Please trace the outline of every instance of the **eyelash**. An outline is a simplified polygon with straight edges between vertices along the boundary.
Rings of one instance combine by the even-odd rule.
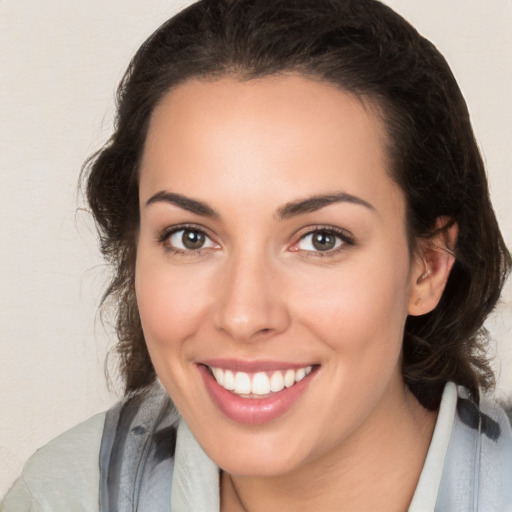
[[[293,252],[297,252],[301,251],[306,257],[317,257],[319,258],[332,257],[345,250],[349,247],[355,245],[355,241],[352,235],[345,230],[331,226],[309,226],[300,231],[298,240],[294,243],[292,247],[297,246],[302,241],[306,239],[306,237],[314,235],[316,233],[322,233],[326,235],[336,237],[340,242],[338,246],[325,251],[316,250],[302,251],[299,249],[289,249]]]
[[[172,246],[170,242],[170,239],[173,235],[182,231],[189,231],[204,235],[205,238],[216,244],[212,238],[203,227],[190,224],[186,224],[164,229],[158,237],[157,241],[164,247],[165,251],[175,255],[184,256],[199,256],[206,250],[212,249],[209,247],[203,247],[196,249],[183,249]]]
[[[355,244],[353,236],[345,230],[331,226],[310,226],[302,229],[299,233],[297,241],[288,249],[292,252],[300,252],[308,257],[331,257]],[[203,227],[195,225],[187,224],[164,229],[158,237],[157,241],[162,245],[166,251],[176,255],[191,256],[199,256],[205,251],[212,249],[212,247],[203,247],[196,249],[183,249],[175,247],[170,244],[170,237],[182,231],[186,231],[195,232],[203,235],[214,244],[218,245]],[[299,243],[315,233],[322,233],[328,236],[333,236],[340,241],[338,246],[325,251],[316,250],[302,250],[297,247]]]

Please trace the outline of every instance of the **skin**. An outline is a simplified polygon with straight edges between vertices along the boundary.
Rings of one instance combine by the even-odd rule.
[[[389,176],[384,150],[385,132],[371,104],[328,85],[293,74],[242,82],[231,76],[214,81],[190,81],[169,92],[153,112],[140,171],[140,222],[136,268],[136,292],[145,338],[158,376],[206,453],[222,468],[221,507],[224,511],[381,510],[406,510],[414,492],[431,438],[437,413],[425,411],[404,385],[401,373],[401,343],[406,315],[427,313],[438,303],[453,260],[449,254],[421,244],[417,257],[410,254],[405,231],[405,199],[399,186]],[[197,362],[213,358],[232,358],[247,361],[275,360],[318,365],[306,390],[285,414],[263,425],[243,425],[228,418],[213,403],[198,372]],[[313,210],[283,214],[283,207],[316,195],[350,194],[361,202],[340,200]],[[328,228],[342,232],[334,250],[320,251],[311,244],[311,231]],[[204,247],[196,251],[180,247],[183,223],[206,234]],[[166,199],[165,192],[206,203],[207,209],[190,211],[190,203]]]

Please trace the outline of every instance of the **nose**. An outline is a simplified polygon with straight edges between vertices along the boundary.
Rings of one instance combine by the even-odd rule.
[[[231,259],[224,268],[221,277],[219,299],[216,305],[215,320],[217,329],[224,332],[237,341],[242,342],[250,342],[265,339],[284,331],[290,326],[290,314],[281,291],[279,273],[264,257],[253,255],[245,256],[240,255]]]

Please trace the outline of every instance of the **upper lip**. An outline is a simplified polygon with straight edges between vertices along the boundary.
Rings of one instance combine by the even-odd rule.
[[[219,368],[226,370],[230,370],[234,372],[240,371],[250,373],[258,372],[282,370],[306,368],[306,367],[315,365],[315,363],[309,362],[300,363],[274,360],[246,360],[226,358],[217,358],[198,361],[198,364],[202,364],[210,367]]]

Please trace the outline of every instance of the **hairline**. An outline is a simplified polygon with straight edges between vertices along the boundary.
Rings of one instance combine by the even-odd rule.
[[[299,76],[320,84],[326,85],[338,91],[351,96],[358,101],[369,116],[376,120],[378,124],[378,131],[384,159],[384,167],[388,175],[399,187],[404,198],[405,208],[405,231],[410,258],[418,254],[420,237],[413,232],[411,217],[407,194],[399,178],[400,173],[397,167],[397,162],[393,162],[392,152],[395,142],[390,132],[392,122],[390,112],[393,108],[392,103],[376,94],[369,92],[342,86],[339,82],[307,69],[304,65],[283,67],[281,70],[257,72],[241,65],[233,64],[229,65],[219,65],[218,69],[201,72],[193,72],[174,82],[163,91],[154,103],[148,116],[146,129],[138,161],[134,170],[138,187],[139,189],[141,166],[151,123],[155,112],[170,93],[192,82],[213,83],[229,78],[242,82]],[[137,236],[140,222],[137,222],[135,243]]]

